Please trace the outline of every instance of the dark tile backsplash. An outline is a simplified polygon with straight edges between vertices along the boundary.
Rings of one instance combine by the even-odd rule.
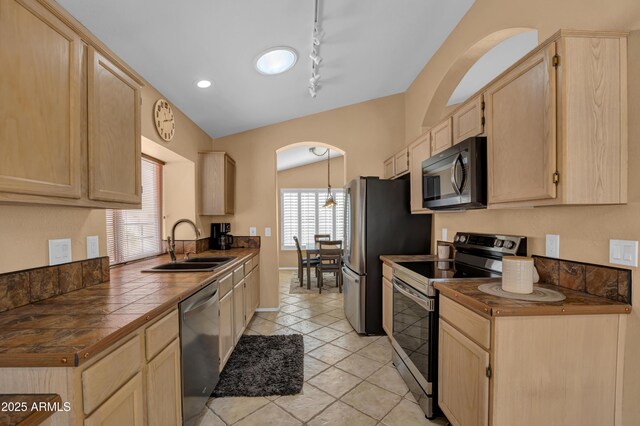
[[[233,244],[232,242],[231,247],[233,248],[260,248],[261,241],[259,236],[234,236]]]
[[[105,257],[91,259],[58,265],[0,274],[0,313],[21,306],[93,285],[109,281],[110,277],[109,258]]]
[[[533,255],[535,266],[540,276],[540,282],[555,285],[626,303],[631,303],[631,271],[626,269],[551,258]]]
[[[201,253],[209,250],[209,237],[199,239],[195,240],[175,240],[175,254],[183,254],[187,252],[197,253]],[[168,245],[165,240],[165,250],[169,251],[168,250]]]

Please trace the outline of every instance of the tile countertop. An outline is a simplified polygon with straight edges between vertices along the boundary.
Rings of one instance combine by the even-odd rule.
[[[56,394],[0,394],[0,424],[5,425],[32,426],[40,425],[57,411],[51,407],[62,406],[62,402],[60,396]],[[49,406],[42,406],[39,404],[48,404]]]
[[[177,306],[179,302],[197,291],[213,279],[228,273],[253,256],[259,253],[259,249],[233,249],[224,251],[210,251],[201,253],[197,256],[236,256],[234,260],[214,272],[170,272],[146,273],[140,271],[171,261],[166,255],[110,269],[110,281],[0,313],[0,367],[41,367],[46,366],[71,367],[80,365],[136,329],[157,318]]]
[[[434,285],[442,294],[485,317],[508,316],[566,315],[601,314],[629,314],[631,310],[631,305],[550,284],[538,283],[538,286],[555,290],[565,295],[566,299],[559,302],[537,302],[509,299],[487,294],[477,289],[480,285],[489,282],[499,282],[499,279],[484,279],[480,280],[466,279],[436,280]],[[396,262],[437,260],[436,256],[384,256],[379,257],[382,261],[392,266]]]

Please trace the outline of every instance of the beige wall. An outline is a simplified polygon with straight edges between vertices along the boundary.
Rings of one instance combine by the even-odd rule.
[[[448,228],[449,240],[458,231],[491,232],[510,233],[528,236],[531,254],[544,254],[544,234],[552,233],[560,235],[560,257],[608,265],[608,239],[640,240],[640,189],[634,182],[640,182],[640,123],[632,118],[640,115],[640,76],[637,72],[640,67],[640,32],[633,32],[629,41],[629,174],[629,202],[627,206],[554,207],[530,209],[488,210],[473,211],[457,214],[434,214],[434,235],[439,239],[442,228]],[[423,124],[431,125],[446,114],[444,107],[449,94],[438,93],[439,97],[433,98],[436,92],[450,68],[459,66],[455,59],[462,57],[472,45],[495,31],[515,27],[530,27],[538,30],[541,42],[561,28],[582,29],[633,30],[640,28],[640,2],[624,0],[609,2],[593,0],[534,1],[478,0],[405,93],[406,127],[405,133],[407,142],[416,138],[423,129]],[[629,317],[626,340],[623,406],[623,421],[625,425],[640,424],[640,352],[640,292],[636,290],[633,294],[634,311]],[[637,268],[633,268],[633,281],[640,279]],[[425,115],[430,106],[437,113]]]
[[[327,160],[318,162],[277,172],[277,181],[278,195],[281,188],[326,188],[327,184]],[[331,158],[331,181],[332,187],[337,188],[343,187],[345,183],[345,157]],[[279,250],[279,267],[284,268],[297,267],[297,252],[294,250]],[[279,232],[281,223],[279,224],[278,231]]]
[[[294,143],[305,142],[317,142],[329,144],[346,152],[346,180],[358,175],[383,175],[382,161],[401,148],[404,140],[404,98],[400,94],[308,116],[214,140],[214,150],[227,152],[237,161],[237,185],[236,214],[227,218],[232,225],[232,234],[247,235],[250,226],[256,226],[262,238],[261,259],[261,308],[273,308],[279,306],[278,277],[278,248],[276,235],[277,223],[276,205],[278,200],[276,186],[276,150]],[[264,227],[272,227],[272,237],[264,237]]]

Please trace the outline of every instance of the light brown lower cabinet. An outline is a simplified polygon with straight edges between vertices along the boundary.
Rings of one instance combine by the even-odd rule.
[[[142,372],[139,372],[96,410],[93,414],[86,418],[84,422],[84,426],[114,426],[118,425],[137,426],[142,426],[144,423],[144,401],[143,378]]]
[[[219,305],[220,321],[219,320],[220,328],[220,368],[222,369],[230,356],[234,347],[234,333],[233,329],[234,321],[234,317],[233,310],[234,306],[233,291],[230,291],[220,299]]]
[[[182,420],[181,409],[181,375],[180,344],[179,339],[175,339],[173,342],[148,363],[147,370],[147,424],[157,426],[171,426],[180,424]]]
[[[390,336],[392,335],[392,325],[393,321],[392,317],[393,303],[393,290],[392,283],[385,277],[382,278],[383,283],[382,292],[382,323],[384,331]]]
[[[245,283],[244,279],[234,286],[233,293],[234,317],[234,345],[238,342],[244,330],[246,325],[245,320]]]
[[[527,426],[550,425],[576,426],[591,425],[622,425],[621,404],[626,318],[625,314],[490,316],[476,312],[440,294],[438,404],[453,426],[489,425],[494,426]]]

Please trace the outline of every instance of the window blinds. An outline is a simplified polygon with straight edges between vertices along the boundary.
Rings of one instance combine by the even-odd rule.
[[[295,243],[292,236],[297,236],[302,246],[312,247],[315,243],[314,234],[330,234],[333,239],[343,240],[344,231],[344,205],[345,195],[343,189],[331,189],[338,204],[332,208],[323,207],[327,197],[326,187],[321,189],[281,189],[280,205],[281,227],[281,249],[295,249]]]
[[[116,264],[164,253],[162,237],[162,202],[161,198],[162,188],[162,164],[143,157],[141,166],[142,180],[142,208],[138,210],[107,210],[107,249],[111,264]]]

